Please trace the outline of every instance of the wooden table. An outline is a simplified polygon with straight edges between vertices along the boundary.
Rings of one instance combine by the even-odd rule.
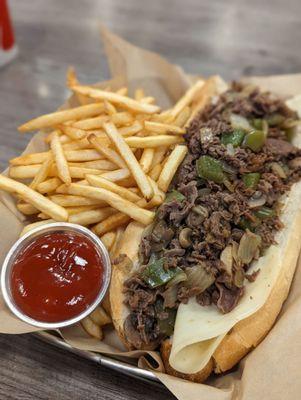
[[[149,1],[145,0],[85,0],[19,1],[10,1],[20,53],[18,58],[0,71],[0,165],[2,169],[7,165],[8,159],[20,153],[31,136],[17,134],[16,127],[29,118],[55,109],[67,96],[64,83],[66,70],[69,65],[75,66],[83,82],[95,82],[109,77],[108,71],[99,37],[98,25],[100,20],[118,34],[138,45],[159,52],[170,60],[179,64],[192,73],[210,74],[219,73],[229,80],[245,75],[301,72],[301,59],[300,44],[301,40],[300,21],[301,4],[299,0],[292,0],[289,5],[282,0],[253,1],[243,0],[184,0]],[[117,399],[173,399],[172,395],[163,388],[150,386],[93,364],[43,343],[29,335],[15,337],[0,335],[0,399]]]

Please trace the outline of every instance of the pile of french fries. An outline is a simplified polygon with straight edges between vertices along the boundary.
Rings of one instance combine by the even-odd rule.
[[[34,227],[56,221],[66,221],[88,227],[99,236],[109,251],[112,258],[118,253],[118,245],[124,229],[130,221],[135,220],[147,226],[153,221],[155,215],[154,210],[164,201],[165,195],[177,169],[183,160],[187,152],[183,137],[187,123],[191,120],[197,107],[208,91],[209,81],[198,80],[172,108],[162,112],[153,97],[147,96],[142,89],[137,89],[133,98],[129,97],[127,88],[123,87],[114,92],[109,87],[104,90],[80,84],[73,69],[69,69],[67,76],[67,85],[77,98],[79,105],[73,108],[54,112],[34,119],[19,127],[20,133],[45,130],[45,141],[49,146],[48,151],[23,155],[10,160],[9,177],[0,174],[0,188],[17,196],[17,209],[34,222],[26,225],[22,234]],[[105,302],[103,306],[98,308],[82,322],[83,327],[93,336],[99,339],[103,336],[101,327],[111,322],[109,307]]]

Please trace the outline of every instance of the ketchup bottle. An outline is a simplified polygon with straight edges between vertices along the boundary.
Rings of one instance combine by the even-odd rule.
[[[17,52],[17,48],[15,44],[15,40],[14,35],[13,28],[10,17],[8,6],[6,0],[0,0],[0,67],[4,65],[10,61],[16,56]]]

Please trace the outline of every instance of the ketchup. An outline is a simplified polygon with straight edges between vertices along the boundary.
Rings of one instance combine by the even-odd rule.
[[[102,286],[103,278],[103,265],[101,256],[92,241],[80,234],[61,232],[54,232],[39,237],[30,242],[27,247],[20,252],[16,258],[12,268],[11,283],[12,295],[16,304],[26,315],[43,322],[59,322],[76,316],[89,307],[95,300]]]

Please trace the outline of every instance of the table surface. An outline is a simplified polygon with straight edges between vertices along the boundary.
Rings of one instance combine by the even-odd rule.
[[[181,65],[189,72],[207,75],[217,73],[228,79],[238,78],[242,75],[260,75],[301,72],[301,54],[300,50],[301,28],[300,16],[301,4],[299,0],[292,0],[288,3],[281,0],[266,1],[256,0],[214,0],[172,0],[158,1],[136,0],[83,0],[21,1],[15,0],[10,2],[19,50],[18,58],[0,71],[0,165],[2,169],[7,165],[8,159],[19,154],[30,139],[30,135],[17,134],[16,126],[34,116],[51,111],[60,105],[67,96],[64,84],[66,70],[69,65],[75,66],[82,81],[90,83],[108,78],[109,74],[99,36],[99,21],[135,44],[160,53],[173,62]],[[147,383],[139,382],[91,363],[78,357],[43,343],[30,335],[12,336],[0,335],[0,399],[113,399],[170,399],[175,398],[162,387],[152,387]]]

